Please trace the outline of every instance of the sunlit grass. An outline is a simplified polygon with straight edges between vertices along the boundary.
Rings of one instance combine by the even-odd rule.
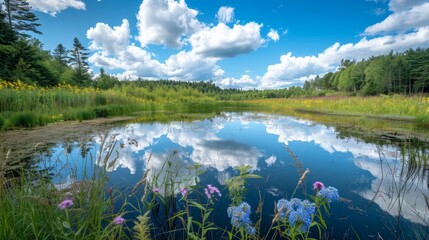
[[[103,117],[127,115],[140,111],[177,110],[182,111],[186,111],[204,108],[213,107],[215,103],[214,98],[206,96],[194,89],[189,88],[171,89],[157,89],[153,90],[146,88],[133,86],[132,84],[107,90],[102,91],[96,88],[88,87],[80,87],[64,84],[49,88],[40,87],[23,83],[21,81],[13,82],[0,81],[0,116],[1,120],[0,128],[6,129],[18,127],[27,127],[42,126],[52,122],[76,120],[80,121],[99,117]]]
[[[412,97],[408,97],[400,95],[394,95],[390,96],[362,97],[338,97],[334,96],[330,97],[308,98],[273,99],[256,100],[248,101],[249,103],[264,106],[268,109],[281,112],[293,112],[297,110],[317,113],[334,114],[354,116],[367,116],[385,118],[395,120],[414,120],[419,118],[423,123],[425,119],[429,118],[429,102],[427,98],[416,96]]]

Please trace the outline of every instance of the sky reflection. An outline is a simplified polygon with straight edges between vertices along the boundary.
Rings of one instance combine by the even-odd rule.
[[[426,200],[429,196],[427,178],[423,179],[421,174],[408,179],[403,169],[407,169],[407,162],[400,159],[399,149],[390,145],[380,146],[354,138],[339,138],[335,128],[291,117],[253,113],[224,113],[214,118],[191,122],[149,123],[136,123],[113,129],[110,134],[115,134],[119,143],[116,147],[119,153],[116,164],[108,170],[114,172],[120,168],[127,169],[131,175],[142,175],[146,168],[152,169],[148,177],[153,180],[154,174],[160,173],[167,160],[176,164],[178,177],[189,176],[189,167],[196,163],[216,170],[218,183],[222,184],[233,175],[230,170],[236,166],[249,165],[262,175],[270,175],[265,171],[273,167],[287,168],[291,165],[282,163],[289,157],[284,147],[288,146],[294,151],[300,152],[297,146],[301,146],[303,154],[298,156],[305,166],[311,166],[312,175],[328,177],[327,182],[344,184],[344,188],[339,191],[350,195],[355,194],[367,200],[367,204],[375,203],[384,211],[392,216],[400,216],[413,222],[427,224],[429,214]],[[346,184],[335,178],[343,174]],[[315,161],[324,156],[330,161]],[[355,178],[348,176],[348,172],[355,174]],[[96,142],[101,142],[99,137]],[[154,181],[154,185],[160,184]]]

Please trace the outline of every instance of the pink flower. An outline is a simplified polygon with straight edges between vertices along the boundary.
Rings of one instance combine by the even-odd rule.
[[[73,201],[70,199],[65,199],[67,200],[63,200],[58,206],[59,208],[64,209],[69,207],[73,205]]]
[[[155,193],[159,193],[160,192],[160,188],[156,187],[152,189],[152,192]]]
[[[187,194],[188,190],[186,188],[182,188],[181,191],[180,191],[183,197]]]
[[[220,198],[222,196],[218,188],[216,187],[211,186],[213,185],[208,184],[204,191],[208,199],[212,199],[210,198],[215,194],[213,193],[217,193]]]
[[[317,181],[313,183],[313,190],[318,190],[318,191],[325,187],[323,183],[319,181]]]
[[[113,220],[114,224],[118,225],[123,223],[125,220],[121,215],[119,216],[118,216]]]

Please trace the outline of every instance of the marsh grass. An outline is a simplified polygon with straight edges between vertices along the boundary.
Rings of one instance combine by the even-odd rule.
[[[146,88],[135,86],[133,84],[102,91],[96,88],[82,88],[65,84],[61,84],[51,88],[46,88],[25,84],[19,81],[15,82],[10,82],[0,81],[0,118],[4,120],[1,122],[0,128],[6,129],[20,127],[27,127],[42,126],[52,122],[76,120],[81,121],[101,117],[129,115],[139,111],[157,111],[162,110],[195,111],[204,108],[213,108],[215,105],[215,99],[204,95],[196,90],[189,88],[180,89],[176,90],[172,89],[159,89],[151,90]]]
[[[302,112],[326,114],[331,114],[349,116],[360,116],[384,119],[404,121],[415,121],[418,123],[425,123],[429,122],[429,103],[428,98],[419,96],[408,97],[400,95],[384,95],[373,97],[326,97],[304,98],[275,99],[255,100],[246,101],[247,103],[263,106],[272,111],[288,113],[292,113],[298,110]]]

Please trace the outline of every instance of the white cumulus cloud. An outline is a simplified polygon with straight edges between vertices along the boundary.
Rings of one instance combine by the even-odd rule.
[[[206,80],[212,78],[218,78],[222,76],[224,72],[220,67],[216,65],[216,60],[210,58],[206,58],[199,55],[197,55],[192,52],[181,51],[178,54],[170,56],[165,62],[166,66],[166,70],[165,75],[173,79],[182,80]]]
[[[83,1],[79,0],[28,0],[27,2],[29,3],[32,8],[38,11],[46,13],[51,15],[54,16],[58,13],[68,8],[73,8],[78,9],[85,10],[85,4]]]
[[[109,54],[114,54],[120,51],[124,48],[129,44],[130,34],[129,24],[128,20],[124,19],[121,26],[116,26],[112,28],[108,25],[103,23],[97,23],[95,27],[91,28],[87,31],[87,35],[88,39],[93,39],[90,46],[90,50],[105,50]]]
[[[181,48],[186,41],[186,37],[199,30],[204,25],[196,19],[199,11],[189,8],[184,0],[177,1],[173,0],[144,0],[141,5],[139,13],[137,15],[139,34],[138,38],[142,45],[153,44],[163,45],[172,48]]]
[[[427,0],[391,0],[389,3],[389,9],[394,12],[404,11],[409,10],[413,7],[417,5],[419,5],[425,2],[427,2]]]
[[[273,29],[270,29],[269,33],[267,35],[269,38],[276,42],[277,41],[281,38],[280,37],[277,31]]]
[[[224,23],[229,23],[233,21],[234,19],[234,8],[230,7],[222,6],[218,11],[217,15],[216,16],[219,22]]]
[[[219,80],[221,81],[215,82],[222,88],[237,88],[245,90],[253,89],[257,87],[257,82],[250,77],[252,76],[246,75],[242,75],[239,79],[235,78],[226,78]]]
[[[372,25],[365,29],[365,34],[389,33],[392,32],[403,32],[420,27],[425,26],[429,26],[429,2],[419,5],[415,6],[408,10],[404,11],[396,12],[388,16],[386,19],[379,23]]]
[[[217,63],[223,59],[251,52],[262,46],[267,40],[261,37],[260,31],[263,25],[253,22],[244,24],[236,23],[229,27],[224,22],[233,21],[234,9],[230,7],[224,7],[219,10],[217,17],[222,16],[223,20],[216,25],[204,24],[197,19],[198,11],[188,7],[184,0],[177,1],[173,0],[143,0],[137,18],[138,35],[132,37],[128,20],[124,19],[120,26],[110,26],[104,23],[98,23],[87,31],[87,37],[90,41],[90,49],[94,51],[93,55],[89,58],[90,63],[98,67],[103,67],[110,70],[116,70],[123,71],[116,75],[121,78],[135,79],[139,77],[151,79],[167,78],[177,80],[205,80],[212,79],[219,82],[225,73]],[[240,79],[227,79],[223,81],[224,86],[230,85],[231,87],[240,84],[246,84],[245,88],[254,88],[258,84],[248,76],[244,76]],[[150,44],[161,45],[171,48],[177,52],[160,60],[150,49]],[[276,33],[273,29],[270,35],[272,39],[276,39]]]
[[[195,53],[200,54],[206,57],[224,58],[237,56],[237,55],[251,52],[260,47],[264,41],[261,37],[260,32],[262,25],[253,22],[251,22],[244,25],[240,25],[236,24],[231,28],[220,22],[217,26],[211,28],[207,27],[191,36],[190,41],[191,44]]]
[[[222,76],[224,72],[217,64],[216,60],[212,58],[206,58],[191,52],[182,51],[176,54],[172,55],[163,63],[153,57],[153,54],[142,48],[130,43],[131,38],[128,20],[123,20],[121,26],[110,27],[109,25],[102,23],[98,23],[95,27],[91,28],[87,31],[87,38],[91,41],[90,45],[90,49],[96,51],[88,60],[98,67],[104,67],[112,70],[114,69],[125,70],[120,76],[130,78],[144,77],[147,78],[166,78],[181,80],[204,80],[214,78],[216,79]]]

